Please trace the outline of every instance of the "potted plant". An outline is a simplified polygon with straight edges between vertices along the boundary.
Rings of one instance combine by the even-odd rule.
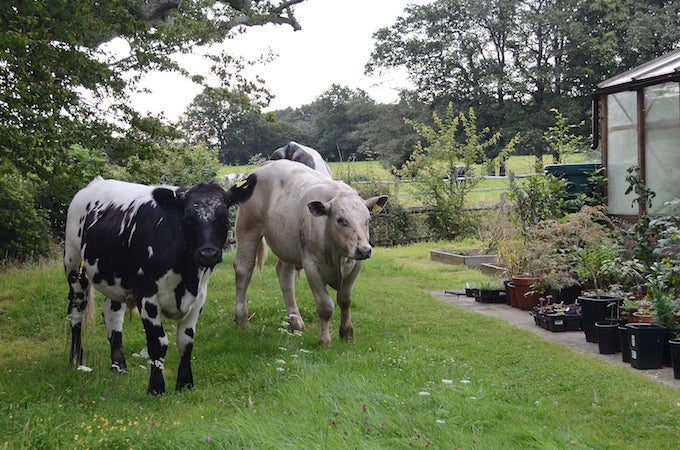
[[[543,289],[552,299],[556,303],[561,303],[570,304],[574,303],[581,294],[581,285],[575,273],[564,270],[554,269],[542,274],[540,282],[544,285]]]
[[[677,340],[680,336],[680,261],[674,260],[669,256],[665,256],[660,262],[654,263],[650,268],[650,272],[648,276],[649,284],[649,295],[653,304],[652,313],[654,318],[653,323],[666,329],[666,334],[664,340],[664,363],[669,366],[673,364],[671,354],[679,352]]]
[[[539,298],[539,306],[535,307],[532,313],[536,324],[541,327],[552,332],[577,331],[581,329],[581,316],[579,304],[567,304],[555,302],[551,295]]]
[[[507,285],[510,296],[510,303],[512,307],[519,307],[517,292],[514,278],[516,277],[521,280],[521,275],[523,275],[526,269],[527,263],[524,251],[524,245],[520,237],[510,238],[499,243],[498,248],[498,262],[505,268],[506,276],[510,281]]]
[[[612,300],[607,306],[608,311],[612,314],[609,318],[595,322],[595,326],[598,345],[599,354],[613,354],[621,351],[621,346],[620,333],[619,329],[621,325],[626,323],[627,319],[620,318],[619,313],[619,301]]]
[[[505,303],[505,289],[502,282],[499,280],[489,280],[479,283],[479,287],[472,288],[472,294],[475,299],[475,301],[483,303]]]

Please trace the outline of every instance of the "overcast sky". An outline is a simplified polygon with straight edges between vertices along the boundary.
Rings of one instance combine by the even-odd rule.
[[[392,25],[408,4],[426,4],[431,0],[307,0],[295,7],[296,16],[302,27],[301,31],[295,31],[289,26],[267,26],[250,28],[246,33],[224,43],[229,49],[248,57],[254,58],[269,49],[280,56],[270,63],[253,70],[264,79],[268,88],[275,96],[268,110],[273,110],[299,106],[310,103],[334,83],[367,91],[374,100],[386,103],[396,101],[398,91],[408,85],[404,74],[391,71],[380,76],[368,77],[364,75],[364,67],[374,46],[373,33],[379,28]],[[171,74],[149,74],[142,84],[153,92],[134,96],[133,104],[140,112],[163,113],[169,120],[176,120],[202,88],[188,80]],[[192,56],[182,60],[190,71],[208,75],[209,64],[202,64],[200,56]]]

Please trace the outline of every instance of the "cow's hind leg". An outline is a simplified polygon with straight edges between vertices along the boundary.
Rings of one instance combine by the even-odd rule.
[[[299,309],[296,303],[295,294],[295,276],[296,270],[295,266],[281,261],[279,260],[276,267],[276,271],[286,307],[287,315],[291,331],[304,331],[305,326],[300,314]]]
[[[83,320],[85,315],[85,311],[89,301],[89,281],[81,266],[70,264],[65,261],[65,270],[69,286],[69,291],[68,298],[69,302],[67,316],[70,323],[72,336],[71,339],[70,362],[72,366],[77,367],[83,364],[83,351],[81,338],[82,334]]]
[[[154,297],[142,299],[139,305],[140,314],[146,334],[147,340],[147,345],[151,366],[148,393],[154,395],[164,394],[165,390],[165,383],[162,372],[164,365],[164,361],[168,346],[168,338],[164,330],[162,325],[160,309]]]
[[[122,337],[122,330],[125,312],[125,304],[118,302],[114,302],[107,298],[102,306],[102,314],[104,318],[108,339],[110,343],[111,357],[111,369],[120,373],[124,374],[128,373],[124,352]]]

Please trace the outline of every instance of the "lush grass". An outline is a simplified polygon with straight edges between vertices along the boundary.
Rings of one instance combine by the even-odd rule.
[[[555,448],[572,447],[675,448],[680,430],[680,392],[635,373],[545,341],[500,320],[478,315],[429,295],[426,291],[456,288],[483,277],[479,272],[430,262],[429,248],[452,248],[452,242],[377,249],[356,284],[352,309],[356,343],[341,342],[337,336],[338,312],[334,317],[333,346],[326,348],[317,347],[318,325],[312,298],[303,276],[297,283],[298,299],[308,330],[301,336],[285,332],[285,312],[274,270],[275,258],[269,258],[262,278],[254,277],[249,292],[249,311],[254,314],[247,330],[237,328],[232,320],[234,287],[230,253],[212,277],[207,306],[198,324],[193,363],[196,386],[192,392],[170,392],[158,398],[145,395],[148,373],[143,359],[131,356],[145,345],[141,322],[135,317],[125,320],[125,342],[130,374],[124,377],[110,372],[107,344],[102,320],[86,342],[86,360],[93,373],[77,372],[68,366],[69,332],[65,321],[67,288],[59,262],[0,274],[0,391],[0,443],[11,448],[119,447],[146,448],[296,448],[471,448]],[[174,387],[178,359],[176,348],[172,344],[166,362],[166,384]],[[166,324],[172,342],[176,332]]]

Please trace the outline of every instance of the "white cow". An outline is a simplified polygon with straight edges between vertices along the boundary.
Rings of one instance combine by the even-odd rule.
[[[329,322],[335,307],[327,289],[328,285],[337,291],[337,302],[341,309],[340,338],[353,340],[353,328],[350,316],[353,284],[361,269],[363,261],[371,256],[368,227],[370,213],[383,207],[388,200],[387,196],[378,196],[364,201],[353,189],[342,182],[332,180],[304,165],[286,160],[266,162],[252,173],[258,180],[251,198],[240,205],[235,228],[238,249],[234,261],[236,281],[236,299],[235,322],[245,326],[247,319],[246,292],[257,260],[263,261],[263,236],[279,260],[276,268],[286,307],[291,330],[305,330],[295,298],[294,281],[296,271],[303,268],[315,300],[320,326],[319,344],[330,344]]]

